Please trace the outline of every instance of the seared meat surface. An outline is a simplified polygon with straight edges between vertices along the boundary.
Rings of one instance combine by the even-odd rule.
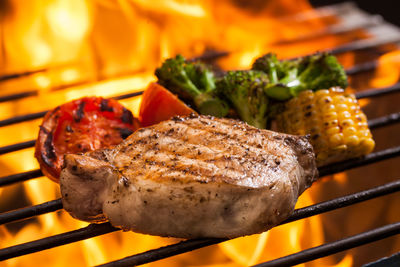
[[[76,218],[91,222],[100,222],[109,220],[115,227],[147,234],[188,238],[211,237],[234,237],[259,233],[269,229],[285,219],[292,213],[298,197],[317,178],[317,173],[313,150],[306,137],[283,134],[255,128],[240,121],[202,116],[191,116],[175,118],[147,128],[140,129],[114,148],[99,150],[81,155],[70,154],[65,156],[65,166],[61,173],[60,183],[64,208]]]

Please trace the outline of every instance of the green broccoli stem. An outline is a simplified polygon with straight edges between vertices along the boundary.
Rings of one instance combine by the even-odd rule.
[[[264,110],[259,111],[260,116],[254,116],[254,112],[251,111],[251,107],[246,103],[242,101],[239,99],[231,99],[231,100],[236,111],[239,115],[240,118],[248,124],[260,129],[265,129],[267,124],[267,105]]]
[[[298,79],[298,70],[297,68],[293,68],[289,70],[288,70],[286,75],[279,81],[275,82],[278,83],[280,83],[288,85],[290,87],[292,87],[297,85],[300,83]]]
[[[229,111],[229,109],[228,104],[224,101],[213,95],[209,93],[201,93],[194,97],[194,103],[201,114],[210,115],[218,117],[223,117],[227,115]]]
[[[235,109],[242,121],[244,121],[248,124],[258,128],[261,129],[265,129],[266,125],[267,125],[267,121],[265,117],[261,119],[262,118],[257,118],[253,116],[251,111],[248,105],[248,103],[245,103],[239,99],[238,100],[234,99],[231,99],[232,103],[235,108]]]
[[[291,88],[287,86],[284,84],[273,84],[275,85],[271,85],[264,89],[265,94],[269,97],[277,100],[284,101],[289,99],[293,97]]]
[[[267,86],[264,90],[267,96],[277,100],[284,101],[289,99],[297,95],[298,92],[297,92],[295,88],[301,84],[300,80],[297,78],[298,74],[298,70],[299,69],[295,68],[289,70],[288,71],[286,75],[286,76],[281,79],[278,83],[274,83],[269,86]]]
[[[268,61],[269,70],[271,70],[267,73],[268,75],[269,81],[272,83],[277,83],[279,82],[277,70],[276,68],[277,68],[276,64],[272,61]]]
[[[176,82],[178,86],[171,86],[171,88],[170,89],[179,95],[188,95],[192,98],[194,98],[200,94],[202,93],[191,80],[183,69],[180,72],[181,78],[181,80],[177,80],[174,82]]]
[[[207,93],[210,92],[214,91],[216,88],[215,82],[214,79],[214,74],[211,72],[207,72],[203,75],[201,76],[200,81],[204,88],[203,87],[203,91]]]

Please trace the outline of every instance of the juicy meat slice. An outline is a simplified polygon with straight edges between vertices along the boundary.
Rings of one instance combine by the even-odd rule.
[[[177,117],[150,127],[138,130],[119,145],[111,149],[98,150],[81,155],[70,154],[65,156],[65,166],[61,174],[60,183],[64,208],[76,218],[91,222],[102,222],[108,220],[116,227],[147,234],[188,238],[211,237],[234,237],[259,233],[269,229],[285,219],[292,213],[298,197],[318,176],[312,147],[306,137],[278,133],[266,130],[261,130],[235,120],[192,115],[187,117]]]

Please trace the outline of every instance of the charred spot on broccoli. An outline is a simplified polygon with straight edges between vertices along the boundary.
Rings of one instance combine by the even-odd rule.
[[[265,92],[270,97],[279,100],[287,100],[298,95],[302,91],[307,90],[311,90],[315,91],[321,89],[326,89],[335,86],[346,88],[348,84],[346,73],[341,65],[333,55],[326,53],[320,53],[292,60],[278,60],[275,54],[270,53],[256,59],[251,69],[266,72],[270,80],[270,84],[266,87]]]
[[[268,97],[264,91],[269,82],[268,76],[264,73],[260,71],[250,70],[244,71],[230,71],[216,83],[217,87],[217,91],[227,99],[228,99],[241,119],[249,124],[258,128],[265,129],[267,125],[268,111]]]
[[[181,55],[177,55],[176,57],[165,60],[161,67],[157,68],[155,72],[159,83],[186,102],[193,103],[197,111],[202,114],[211,115],[219,117],[223,117],[227,115],[229,110],[228,104],[223,100],[219,98],[216,92],[216,87],[214,74],[206,64],[199,62],[189,62]]]

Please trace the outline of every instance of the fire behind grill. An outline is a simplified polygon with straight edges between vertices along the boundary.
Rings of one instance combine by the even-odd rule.
[[[260,264],[260,266],[285,266],[297,264],[336,253],[345,250],[382,239],[400,233],[400,221],[337,241],[306,250],[272,261]],[[120,230],[113,227],[108,223],[95,224],[73,231],[6,248],[0,249],[0,260],[4,260],[97,236]],[[400,180],[380,186],[323,202],[296,210],[289,219],[282,223],[283,224],[341,208],[389,194],[400,191]],[[152,250],[109,263],[103,266],[126,266],[143,264],[222,242],[227,239],[200,239],[183,241],[176,244]],[[338,163],[323,167],[319,169],[321,177],[338,173],[343,171],[400,156],[400,146],[377,151],[363,158]],[[62,209],[61,199],[57,199],[46,203],[0,214],[0,225]],[[339,54],[345,52],[371,48],[390,43],[396,43],[400,41],[399,35],[387,39],[383,39],[359,41],[331,49],[332,53]],[[33,170],[28,172],[20,173],[0,178],[0,186],[3,186],[36,178],[42,176],[41,170]],[[400,83],[386,88],[376,88],[356,93],[357,98],[375,98],[400,92]],[[370,129],[375,129],[399,122],[400,118],[400,112],[369,120]],[[35,119],[42,117],[46,111],[0,120],[0,127]],[[0,154],[7,153],[34,146],[34,140],[0,147]],[[355,66],[346,71],[350,76],[374,69],[378,62],[372,61]],[[0,98],[0,102],[11,101],[33,95],[36,92],[26,92]],[[31,74],[30,72],[0,77],[0,81]],[[117,99],[122,99],[139,96],[141,92],[134,93],[113,97]],[[226,55],[227,51],[206,56],[207,60]],[[336,30],[332,32],[338,34],[343,31]],[[360,25],[364,28],[369,25]]]

